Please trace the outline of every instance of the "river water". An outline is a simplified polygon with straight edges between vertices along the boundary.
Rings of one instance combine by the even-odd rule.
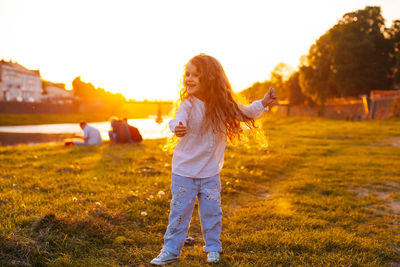
[[[11,126],[0,126],[0,132],[13,133],[31,133],[54,134],[75,134],[82,135],[83,133],[78,123],[65,123],[63,124],[55,124],[33,125]],[[143,139],[155,139],[169,137],[171,133],[168,128],[168,123],[169,119],[164,119],[162,123],[158,124],[154,119],[131,119],[127,121],[131,125],[139,129]],[[108,132],[110,129],[110,122],[109,121],[105,122],[95,122],[88,124],[96,128],[100,131],[102,139],[105,140],[109,140]]]

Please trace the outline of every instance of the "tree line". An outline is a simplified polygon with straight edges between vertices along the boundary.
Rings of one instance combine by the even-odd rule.
[[[106,91],[102,88],[98,87],[97,89],[92,83],[83,82],[80,76],[75,78],[72,82],[72,86],[74,95],[80,98],[84,102],[97,102],[102,104],[106,106],[118,107],[122,107],[126,101],[126,98],[120,93],[113,93]]]
[[[324,34],[310,47],[308,55],[302,56],[297,70],[288,74],[289,65],[280,62],[272,72],[270,80],[258,82],[241,92],[249,101],[261,98],[268,87],[275,87],[280,99],[286,99],[290,104],[297,105],[305,104],[323,106],[327,99],[337,97],[357,96],[363,94],[368,94],[372,90],[384,90],[391,89],[396,84],[400,83],[400,20],[395,20],[390,28],[385,28],[385,21],[381,13],[381,8],[368,6],[363,9],[345,14],[338,22]]]

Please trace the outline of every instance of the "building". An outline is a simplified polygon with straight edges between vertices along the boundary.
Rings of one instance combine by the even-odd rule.
[[[55,83],[47,81],[42,81],[43,85],[43,90],[42,101],[57,103],[61,104],[68,103],[72,103],[75,98],[72,90],[66,90],[65,88],[65,84],[61,83]]]
[[[0,101],[7,101],[30,102],[40,102],[41,100],[42,82],[39,70],[30,70],[26,68],[15,62],[0,60]]]

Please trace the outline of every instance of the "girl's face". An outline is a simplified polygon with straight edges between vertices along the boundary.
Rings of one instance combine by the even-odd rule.
[[[186,69],[184,83],[186,87],[189,94],[192,95],[198,95],[200,91],[200,74],[199,74],[196,66],[190,62],[186,65]]]

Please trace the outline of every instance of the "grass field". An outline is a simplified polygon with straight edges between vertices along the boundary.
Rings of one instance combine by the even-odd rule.
[[[221,174],[222,192],[223,226],[221,240],[223,245],[220,266],[399,266],[400,259],[400,120],[356,122],[340,121],[315,118],[278,118],[266,117],[259,121],[262,126],[257,138],[252,137],[244,144],[228,147],[225,154],[225,165]],[[145,266],[161,249],[168,218],[170,196],[171,153],[164,149],[167,140],[145,140],[142,145],[104,145],[100,147],[66,147],[59,145],[0,147],[0,266]],[[196,245],[184,247],[180,260],[171,266],[204,266],[206,257],[202,250],[203,243],[198,213],[195,209],[189,234],[196,239]]]

